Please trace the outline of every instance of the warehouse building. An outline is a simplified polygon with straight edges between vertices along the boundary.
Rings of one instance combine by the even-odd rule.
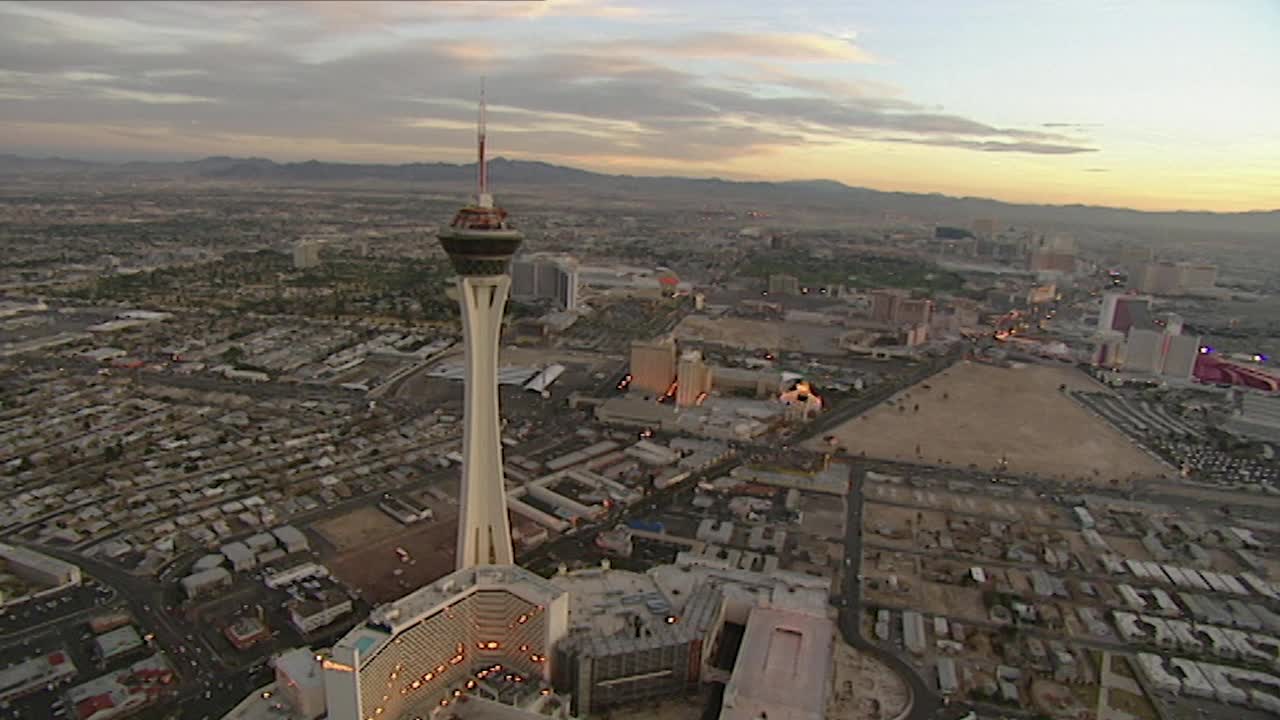
[[[94,641],[94,652],[96,657],[105,662],[127,654],[139,648],[143,647],[144,643],[137,630],[131,625],[125,625],[98,636]]]
[[[243,542],[233,542],[222,546],[219,550],[228,560],[234,572],[245,572],[254,568],[257,564],[256,554]]]
[[[77,668],[69,656],[63,651],[55,651],[50,653],[29,659],[12,666],[0,669],[0,702],[6,702],[33,693],[44,691],[49,685],[59,685],[72,679],[77,674]]]
[[[305,551],[309,549],[309,543],[305,535],[295,527],[290,525],[286,525],[275,528],[271,531],[286,553],[290,554]]]
[[[180,583],[187,598],[191,599],[201,597],[223,588],[229,587],[232,583],[232,577],[226,569],[219,567],[214,568],[194,573],[181,579]]]
[[[726,686],[720,720],[757,720],[770,717],[794,720],[822,720],[825,716],[831,671],[834,628],[832,621],[825,617],[780,609],[757,607],[751,611],[731,679]]]
[[[336,587],[325,587],[304,597],[290,601],[287,605],[290,621],[299,632],[305,635],[332,624],[352,611],[353,606],[350,597]]]
[[[80,584],[82,579],[80,569],[74,565],[22,547],[0,543],[0,570],[8,573],[30,583],[51,587],[59,587]]]
[[[926,632],[923,617],[920,613],[908,610],[902,613],[902,628],[905,647],[914,654],[919,655],[924,653],[927,648]]]

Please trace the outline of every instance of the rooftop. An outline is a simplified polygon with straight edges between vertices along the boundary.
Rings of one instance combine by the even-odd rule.
[[[307,647],[287,650],[274,658],[274,666],[294,683],[301,687],[323,687],[323,677],[322,666],[315,653]]]
[[[831,673],[834,625],[828,618],[767,608],[757,607],[751,611],[731,680],[726,689],[721,717],[725,720],[752,720],[763,717],[779,720],[820,720],[825,712],[828,679]]]
[[[431,616],[443,608],[478,590],[504,590],[532,603],[547,606],[564,592],[550,582],[531,572],[517,566],[496,565],[460,569],[395,601],[379,606],[371,612],[368,622],[354,629],[341,639],[335,647],[353,648],[359,657],[367,657],[393,636]]]

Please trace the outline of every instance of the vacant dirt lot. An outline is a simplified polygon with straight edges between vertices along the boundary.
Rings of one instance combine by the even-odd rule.
[[[1089,380],[1071,369],[1034,365],[1008,369],[966,362],[907,390],[834,431],[837,441],[853,453],[865,452],[868,457],[993,470],[1004,461],[1009,472],[1044,477],[1085,480],[1105,484],[1162,476],[1169,471],[1127,439],[1058,391],[1059,386],[1097,389]],[[823,440],[815,439],[813,449],[822,449]]]
[[[371,505],[314,524],[312,528],[318,532],[340,553],[368,545],[399,533],[403,526],[376,507]]]
[[[909,699],[909,691],[904,681],[884,664],[844,643],[837,632],[833,657],[832,685],[825,716],[829,720],[881,720],[896,717],[905,709]]]
[[[742,348],[770,350],[791,349],[812,353],[827,353],[836,351],[840,333],[837,328],[797,323],[785,323],[729,317],[710,317],[699,315],[690,315],[682,320],[675,330],[676,339],[710,343]]]
[[[365,599],[375,604],[396,599],[410,591],[429,583],[454,569],[457,520],[455,515],[441,519],[419,523],[407,527],[391,521],[397,531],[380,540],[366,543],[353,550],[338,553],[333,557],[325,559],[327,565],[341,581],[361,591]],[[413,564],[401,562],[395,551],[395,547],[403,547],[410,555]],[[395,576],[396,569],[402,570],[401,575]]]

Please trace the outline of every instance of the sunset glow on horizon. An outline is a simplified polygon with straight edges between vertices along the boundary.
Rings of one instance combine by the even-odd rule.
[[[0,2],[0,152],[104,160],[187,159],[215,155],[384,163],[471,161],[478,80],[487,78],[491,155],[556,163],[602,172],[720,177],[759,180],[826,179],[883,190],[990,197],[1011,202],[1110,205],[1152,210],[1242,211],[1280,209],[1280,90],[1280,4],[1259,0],[1228,3],[1147,1],[1018,3],[1009,1],[887,3],[826,1],[793,3],[651,0],[551,0],[540,2],[207,2]]]

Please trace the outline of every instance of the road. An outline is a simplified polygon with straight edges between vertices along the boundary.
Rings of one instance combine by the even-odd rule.
[[[950,350],[947,354],[930,360],[916,367],[908,375],[896,382],[888,382],[873,386],[867,394],[836,407],[832,411],[823,414],[815,421],[795,435],[792,444],[798,444],[806,440],[822,435],[880,404],[902,390],[925,380],[950,367],[963,356],[964,346],[960,345]]]
[[[110,587],[126,602],[142,631],[154,633],[153,647],[164,652],[183,681],[176,698],[143,715],[174,717],[196,720],[206,717],[218,718],[237,703],[249,692],[267,682],[269,671],[261,669],[246,671],[228,666],[201,633],[185,631],[165,610],[162,590],[151,581],[134,576],[115,566],[65,550],[27,543],[20,543],[34,550],[79,565],[85,574],[95,577],[103,586]]]
[[[900,676],[910,689],[913,706],[908,716],[911,720],[925,720],[934,718],[942,706],[941,697],[927,681],[901,656],[869,640],[862,635],[863,602],[861,578],[862,574],[862,511],[863,505],[862,478],[858,477],[851,483],[846,502],[847,510],[845,548],[846,565],[842,589],[842,606],[839,612],[839,628],[844,639],[848,644],[880,661]]]

